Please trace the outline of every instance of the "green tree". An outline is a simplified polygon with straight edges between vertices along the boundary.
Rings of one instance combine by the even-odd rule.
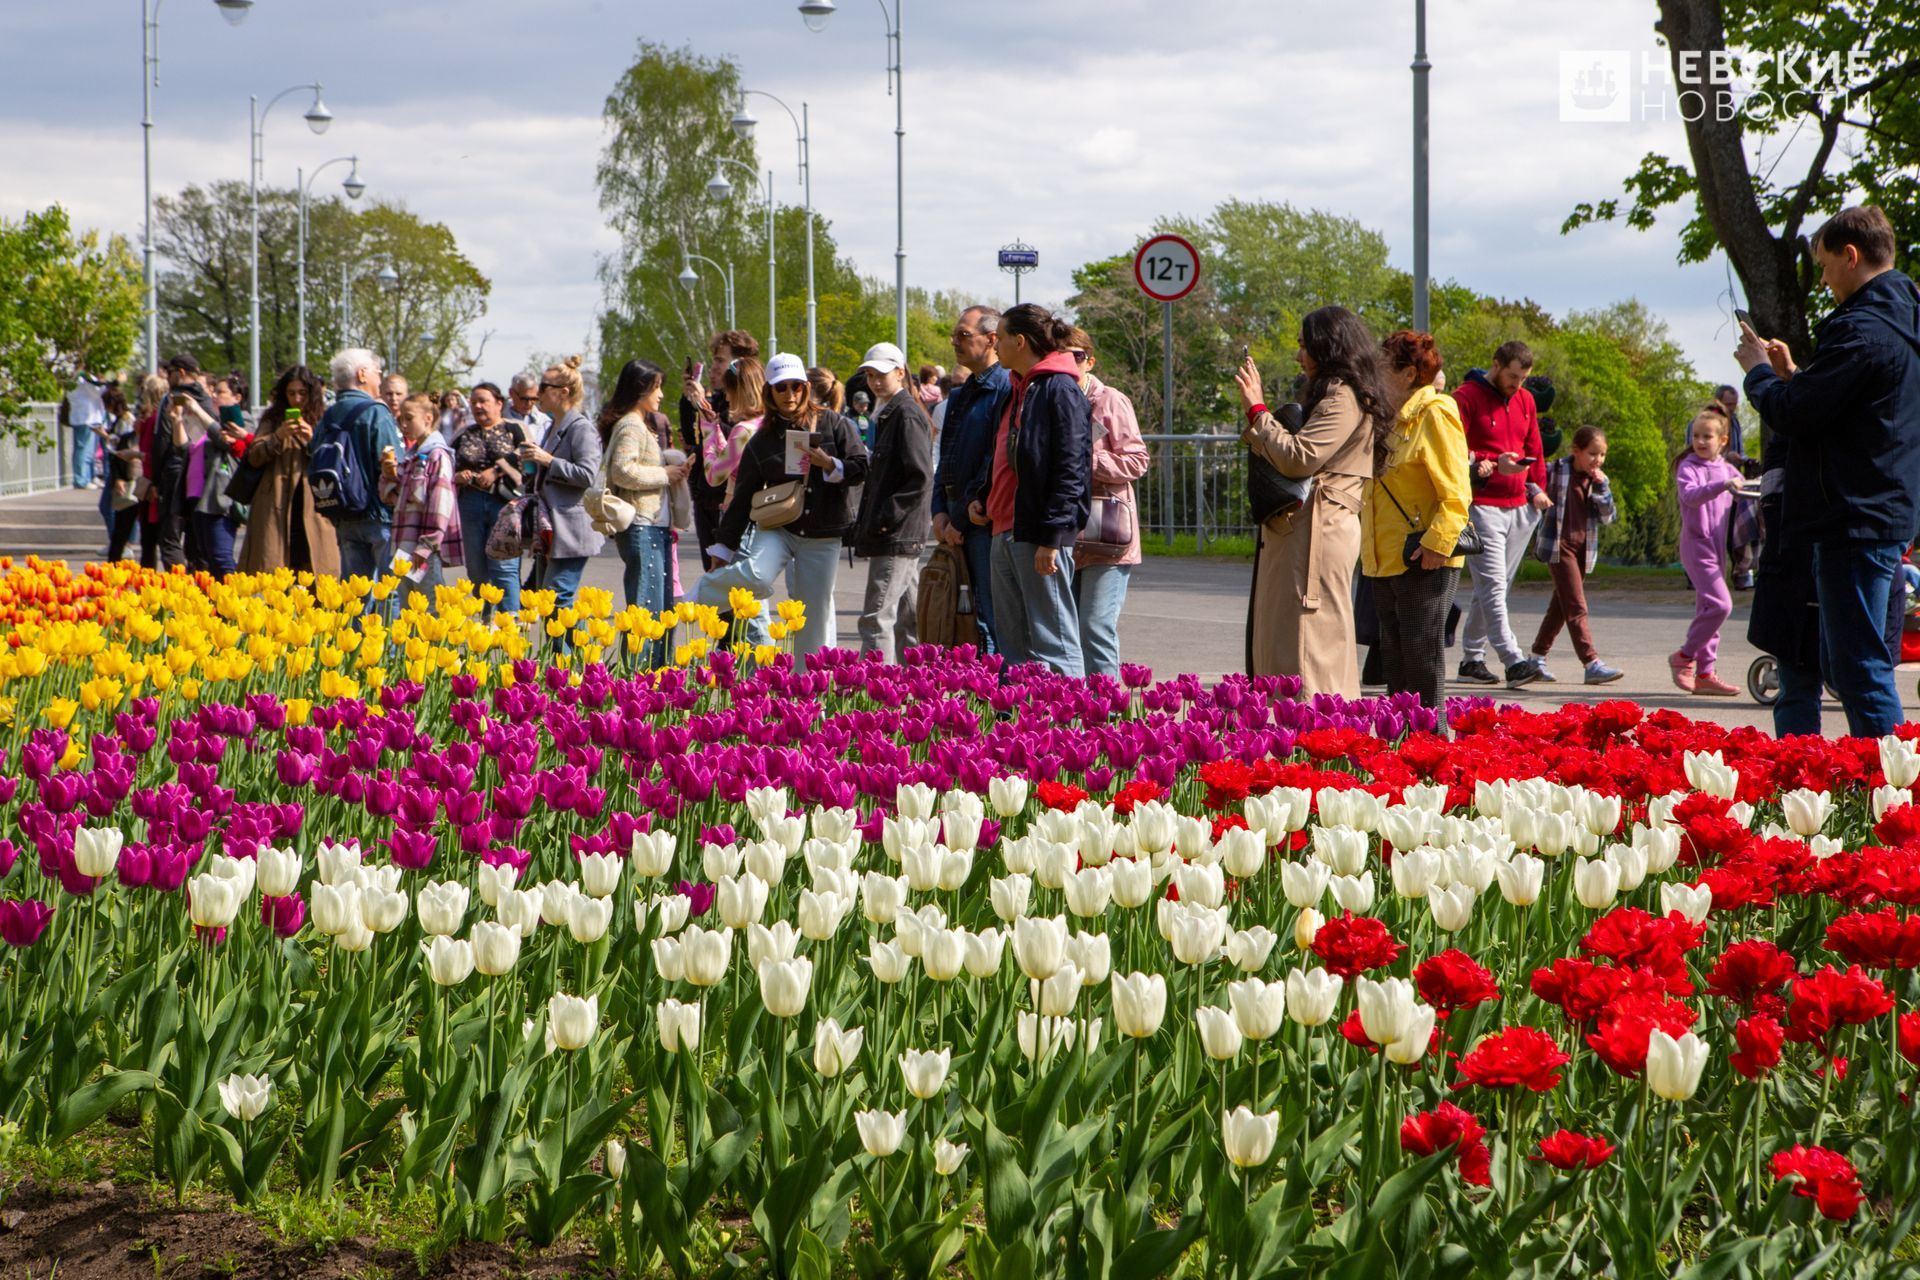
[[[1908,265],[1920,231],[1920,101],[1920,11],[1905,0],[1836,5],[1820,0],[1657,0],[1658,22],[1680,88],[1700,95],[1685,111],[1688,164],[1651,152],[1623,183],[1630,205],[1616,198],[1578,204],[1562,231],[1619,217],[1638,230],[1651,229],[1661,208],[1691,201],[1691,215],[1681,235],[1680,262],[1701,262],[1724,247],[1761,333],[1786,340],[1802,362],[1811,354],[1809,314],[1822,292],[1806,233],[1860,193],[1885,207],[1896,228],[1901,265]],[[1752,90],[1744,99],[1731,81],[1712,79],[1713,58],[1729,56]],[[1825,64],[1837,71],[1809,90],[1810,66]],[[1798,154],[1788,149],[1803,132],[1811,145]]]
[[[440,386],[465,375],[479,359],[467,332],[483,313],[491,284],[466,256],[445,224],[425,222],[398,204],[378,202],[363,210],[333,197],[310,202],[305,270],[308,362],[321,365],[338,347],[369,346],[389,358],[398,331],[401,371],[418,387]],[[225,181],[156,199],[156,248],[167,264],[158,281],[162,351],[189,350],[208,368],[245,368],[249,351],[249,212],[245,184]],[[296,360],[298,320],[297,193],[274,187],[260,192],[261,353],[263,376],[270,376]],[[400,282],[391,292],[379,283],[379,272],[390,262]]]
[[[30,426],[26,415],[28,403],[58,399],[82,372],[100,375],[119,369],[131,358],[142,314],[143,290],[140,269],[123,237],[115,236],[103,242],[95,230],[75,235],[65,210],[56,205],[14,221],[0,217],[0,427],[18,441],[44,443],[44,435]]]

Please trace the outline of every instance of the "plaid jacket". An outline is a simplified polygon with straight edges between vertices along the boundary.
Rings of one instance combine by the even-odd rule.
[[[1549,466],[1545,490],[1552,504],[1543,514],[1536,532],[1534,548],[1536,558],[1548,564],[1557,562],[1563,549],[1561,513],[1569,499],[1572,481],[1572,464],[1570,458],[1563,457]],[[1590,487],[1588,497],[1588,534],[1582,571],[1591,573],[1597,563],[1600,526],[1612,523],[1616,517],[1616,510],[1609,486],[1600,484]]]
[[[396,480],[381,479],[380,498],[393,508],[392,545],[395,552],[407,554],[417,566],[437,553],[443,566],[460,566],[463,562],[461,529],[453,477],[454,453],[437,430],[399,459]]]

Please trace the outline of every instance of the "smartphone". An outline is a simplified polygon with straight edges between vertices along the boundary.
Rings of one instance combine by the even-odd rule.
[[[1242,350],[1242,360],[1243,364],[1251,360],[1250,351],[1250,346],[1243,345]]]
[[[1733,312],[1737,322],[1745,326],[1749,329],[1755,329],[1750,312],[1736,307]]]
[[[1536,457],[1526,456],[1517,459],[1518,464],[1524,466],[1530,466],[1539,460]]]

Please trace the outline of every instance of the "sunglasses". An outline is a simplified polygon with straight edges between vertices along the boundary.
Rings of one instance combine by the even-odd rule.
[[[566,391],[571,389],[567,383],[542,381],[539,385],[541,390],[555,390]]]
[[[971,331],[957,328],[952,331],[951,336],[953,340],[964,340],[984,336],[993,336],[979,331]]]
[[[1089,352],[1076,350],[1071,352],[1072,356],[1076,363],[1084,365],[1091,357]]]

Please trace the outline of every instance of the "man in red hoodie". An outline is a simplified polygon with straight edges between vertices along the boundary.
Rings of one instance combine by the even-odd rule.
[[[1541,512],[1553,505],[1545,492],[1546,473],[1535,402],[1523,383],[1535,361],[1526,343],[1512,339],[1496,349],[1490,374],[1474,369],[1453,394],[1466,432],[1475,491],[1470,520],[1483,551],[1470,558],[1474,591],[1465,619],[1460,680],[1497,685],[1502,679],[1486,666],[1485,653],[1490,644],[1502,664],[1507,687],[1516,688],[1550,677],[1542,663],[1522,650],[1509,623],[1507,603],[1509,587],[1532,541]]]

